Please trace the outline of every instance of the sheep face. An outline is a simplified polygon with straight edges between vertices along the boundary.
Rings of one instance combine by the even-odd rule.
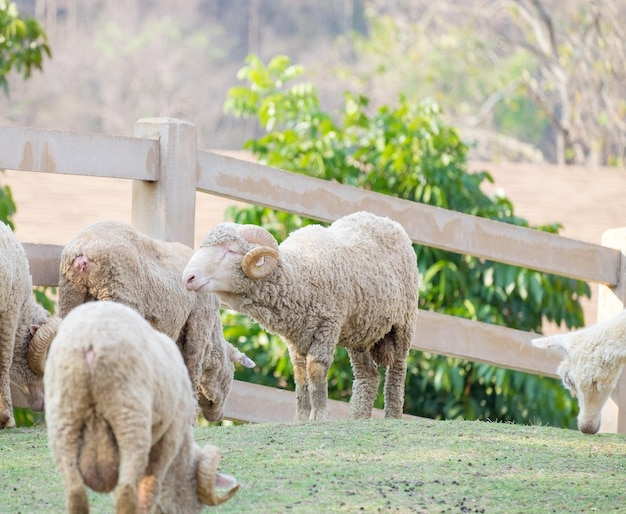
[[[230,223],[220,224],[208,234],[198,251],[194,253],[183,273],[183,282],[188,291],[216,293],[227,304],[230,296],[244,291],[250,285],[248,279],[255,280],[267,277],[274,271],[280,258],[277,241],[262,227],[251,225],[238,225]]]
[[[347,347],[355,377],[350,412],[352,418],[370,417],[380,378],[376,365],[385,365],[385,416],[398,418],[402,415],[406,361],[414,329],[417,310],[419,275],[411,239],[397,222],[365,212],[358,212],[340,219],[329,226],[309,225],[293,232],[279,246],[273,236],[262,227],[229,223],[216,226],[207,236],[184,270],[183,281],[188,291],[212,291],[229,307],[256,320],[266,330],[282,337],[288,348],[293,365],[296,388],[296,420],[321,420],[327,416],[327,379],[336,345]]]
[[[240,267],[244,254],[239,245],[235,241],[219,245],[201,248],[192,256],[183,273],[183,282],[188,291],[199,292],[230,293],[235,292],[232,277],[232,270]]]
[[[617,374],[615,380],[607,382],[599,378],[596,373],[589,374],[586,369],[580,367],[579,363],[573,363],[570,358],[566,358],[560,365],[557,371],[562,380],[565,387],[570,391],[572,395],[577,397],[579,404],[578,427],[581,432],[588,434],[594,434],[598,432],[601,422],[601,409],[613,390],[617,379]]]
[[[603,346],[595,346],[596,337],[589,337],[589,332],[583,330],[575,333],[536,339],[532,341],[533,345],[540,348],[552,348],[563,354],[564,358],[558,367],[557,372],[566,388],[578,399],[579,406],[578,427],[582,433],[593,434],[599,432],[601,421],[601,410],[616,385],[621,367],[620,360],[611,354],[607,354]]]

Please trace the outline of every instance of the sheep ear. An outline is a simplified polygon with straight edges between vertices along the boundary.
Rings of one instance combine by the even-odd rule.
[[[230,360],[234,363],[238,363],[242,365],[247,368],[254,368],[256,365],[254,361],[246,356],[244,353],[235,348],[231,343],[225,342],[227,346],[227,352]]]
[[[217,447],[210,445],[206,445],[201,451],[196,470],[197,486],[197,493],[200,500],[206,505],[217,506],[229,500],[239,490],[239,485],[234,477],[218,473],[217,470],[221,457],[220,451]],[[217,496],[216,488],[226,488],[230,490],[223,496]]]
[[[564,354],[568,353],[570,347],[570,343],[568,339],[561,335],[559,336],[552,336],[540,338],[533,339],[532,342],[533,346],[540,348],[555,349]]]
[[[247,368],[254,368],[256,365],[254,361],[241,352],[237,352],[234,357],[233,361],[238,363],[242,365]]]
[[[246,276],[252,279],[264,278],[273,272],[277,265],[280,257],[278,251],[273,248],[265,246],[259,246],[261,247],[256,247],[246,253],[242,261],[242,269]]]

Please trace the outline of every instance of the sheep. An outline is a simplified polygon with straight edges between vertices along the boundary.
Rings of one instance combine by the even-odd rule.
[[[600,323],[571,332],[532,339],[532,344],[539,348],[552,348],[558,350],[564,357],[557,370],[565,387],[579,399],[578,429],[583,433],[594,434],[600,429],[602,407],[616,386],[622,367],[626,362],[626,309]]]
[[[180,352],[171,338],[155,329],[138,313],[128,306],[112,301],[87,303],[73,309],[63,320],[49,349],[44,374],[46,425],[50,451],[63,480],[67,512],[89,512],[86,486],[97,492],[115,492],[116,513],[154,512],[187,514],[200,512],[204,505],[218,505],[232,497],[239,487],[234,478],[216,472],[220,457],[219,450],[214,446],[199,447],[194,440],[193,427],[196,408],[189,376]],[[216,494],[216,486],[232,488],[222,498]]]
[[[384,417],[399,418],[403,413],[406,360],[414,331],[417,313],[419,275],[412,243],[401,225],[389,219],[362,211],[341,218],[326,228],[319,225],[309,225],[291,233],[280,246],[269,232],[259,226],[222,223],[212,229],[185,268],[182,279],[188,290],[200,293],[213,292],[231,308],[256,320],[268,331],[280,335],[287,345],[294,368],[296,388],[296,421],[327,419],[327,376],[336,345],[346,346],[354,373],[353,394],[350,403],[350,418],[370,418],[380,379],[376,364],[386,367]]]
[[[185,289],[180,281],[180,274],[193,252],[191,248],[176,242],[164,242],[142,234],[129,225],[118,221],[102,221],[93,223],[83,228],[63,247],[60,265],[59,296],[59,315],[63,318],[78,305],[95,300],[113,300],[132,307],[147,319],[153,327],[175,340],[181,352],[204,416],[208,421],[217,421],[223,415],[223,405],[232,385],[234,370],[233,361],[248,367],[254,367],[255,363],[224,340],[219,311],[219,300],[214,294],[201,298]]]
[[[49,340],[58,320],[50,315],[34,298],[32,288],[32,279],[26,254],[23,247],[6,224],[0,222],[0,428],[12,428],[16,426],[12,407],[25,407],[37,411],[44,411],[44,395],[42,376],[36,371],[45,355],[37,350]],[[10,391],[11,381],[22,394],[24,404],[17,400],[14,406]]]

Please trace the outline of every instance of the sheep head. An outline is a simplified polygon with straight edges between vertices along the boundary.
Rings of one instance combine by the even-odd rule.
[[[217,446],[207,445],[202,450],[198,460],[196,472],[197,486],[197,494],[202,503],[206,505],[215,506],[222,504],[232,498],[239,488],[236,479],[228,475],[223,475],[217,472],[217,469],[221,458],[221,454]],[[217,488],[226,488],[230,490],[224,495],[220,497],[217,493]]]
[[[225,400],[229,393],[233,381],[234,367],[233,363],[237,363],[247,368],[254,368],[256,365],[254,361],[238,350],[234,346],[223,340],[227,353],[229,364],[222,367],[217,376],[214,369],[210,369],[203,373],[200,383],[200,390],[198,396],[198,403],[206,420],[214,422],[222,419],[224,414],[224,406]]]
[[[213,292],[219,294],[234,293],[233,287],[232,270],[239,266],[247,277],[254,280],[266,277],[276,268],[280,257],[277,242],[269,232],[261,227],[254,225],[239,225],[232,223],[223,223],[214,228],[206,237],[199,250],[195,252],[189,261],[183,273],[183,283],[188,290],[199,292]]]
[[[32,335],[32,339],[27,350],[27,361],[30,368],[37,376],[42,377],[44,373],[45,363],[50,345],[56,335],[61,321],[61,317],[49,317],[42,325],[31,325],[30,330]]]
[[[579,406],[578,427],[582,433],[594,434],[599,431],[601,423],[601,412],[603,407],[616,385],[621,367],[621,361],[592,345],[593,339],[587,339],[587,332],[579,331],[566,334],[561,334],[532,340],[533,346],[540,348],[553,349],[561,353],[564,357],[557,370],[563,384],[573,396],[577,397]]]

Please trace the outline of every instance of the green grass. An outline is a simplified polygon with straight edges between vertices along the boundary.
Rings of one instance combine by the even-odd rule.
[[[221,471],[236,476],[243,486],[231,501],[218,508],[205,508],[206,512],[237,513],[421,512],[432,513],[554,513],[624,512],[624,482],[626,463],[626,436],[613,434],[585,435],[575,431],[546,427],[480,422],[447,421],[369,420],[298,424],[265,424],[196,428],[195,433],[198,443],[219,445],[223,453]],[[35,428],[0,431],[0,513],[63,513],[63,493],[61,481],[48,451],[45,429]],[[108,495],[90,494],[93,512],[111,512],[112,500]]]

